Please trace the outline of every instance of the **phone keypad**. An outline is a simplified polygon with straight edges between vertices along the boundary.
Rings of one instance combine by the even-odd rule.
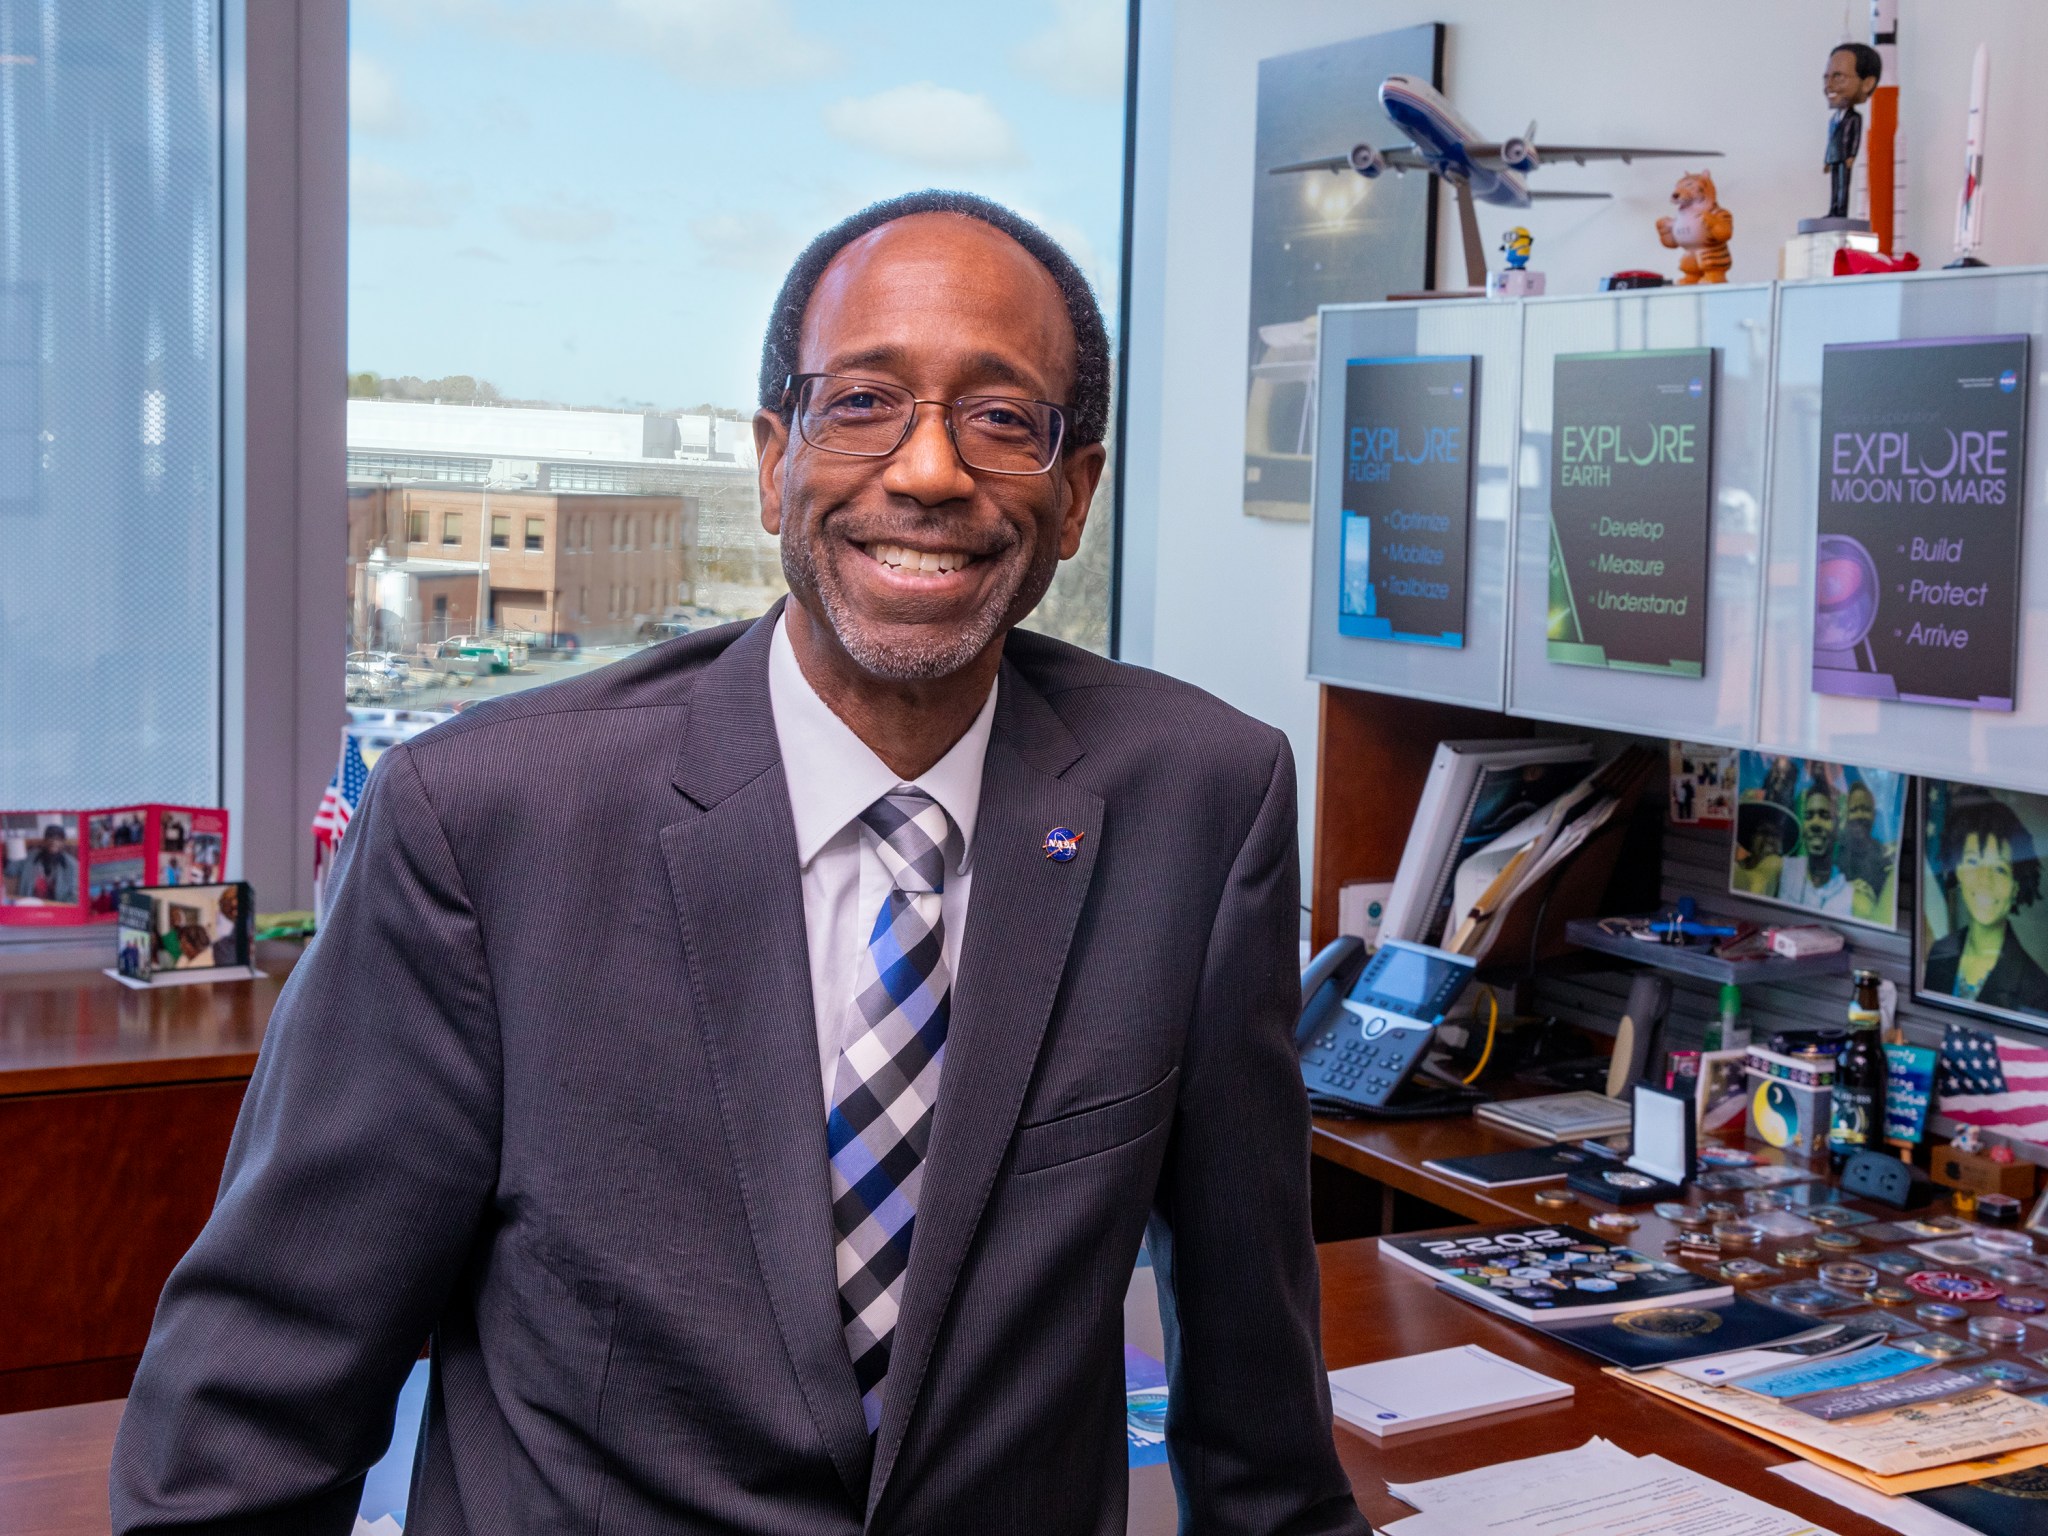
[[[1357,1102],[1383,1105],[1426,1049],[1431,1036],[1428,1030],[1392,1027],[1382,1015],[1361,1019],[1347,1018],[1338,1027],[1321,1032],[1301,1061],[1309,1087]]]

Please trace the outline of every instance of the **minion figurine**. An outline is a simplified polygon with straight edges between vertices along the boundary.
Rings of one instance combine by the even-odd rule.
[[[1526,269],[1533,246],[1533,237],[1527,228],[1515,225],[1505,232],[1499,246],[1505,257],[1505,268],[1488,274],[1487,292],[1490,297],[1510,297],[1540,295],[1545,291],[1544,274]]]

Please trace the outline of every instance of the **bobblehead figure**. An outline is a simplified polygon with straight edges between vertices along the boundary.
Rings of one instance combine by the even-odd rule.
[[[1862,119],[1858,109],[1873,96],[1880,82],[1883,61],[1875,48],[1863,43],[1843,43],[1830,54],[1824,81],[1824,94],[1833,114],[1830,124],[1824,167],[1830,178],[1831,198],[1827,217],[1831,220],[1849,220],[1853,169],[1862,141]]]

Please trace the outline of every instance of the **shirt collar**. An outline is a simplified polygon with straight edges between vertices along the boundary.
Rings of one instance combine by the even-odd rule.
[[[779,618],[772,638],[768,674],[771,710],[790,798],[800,867],[808,867],[821,849],[874,801],[904,782],[838,717],[812,687],[794,653],[784,620]],[[970,862],[983,771],[998,689],[992,684],[987,700],[965,733],[934,766],[909,783],[930,795],[948,813],[959,839],[959,858],[954,873],[964,871]]]

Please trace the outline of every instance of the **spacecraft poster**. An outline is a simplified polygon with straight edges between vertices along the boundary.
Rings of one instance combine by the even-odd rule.
[[[1558,356],[1554,364],[1551,454],[1551,538],[1547,657],[1554,662],[1700,677],[1704,673],[1713,492],[1711,466],[1715,351],[1704,348]]]
[[[1829,345],[1823,367],[1812,680],[1817,692],[2010,712],[2015,697],[2029,338],[2020,336]]]
[[[1474,360],[1471,356],[1351,359],[1346,367],[1342,558],[1339,629],[1346,636],[1458,647],[1464,644],[1470,510]]]

